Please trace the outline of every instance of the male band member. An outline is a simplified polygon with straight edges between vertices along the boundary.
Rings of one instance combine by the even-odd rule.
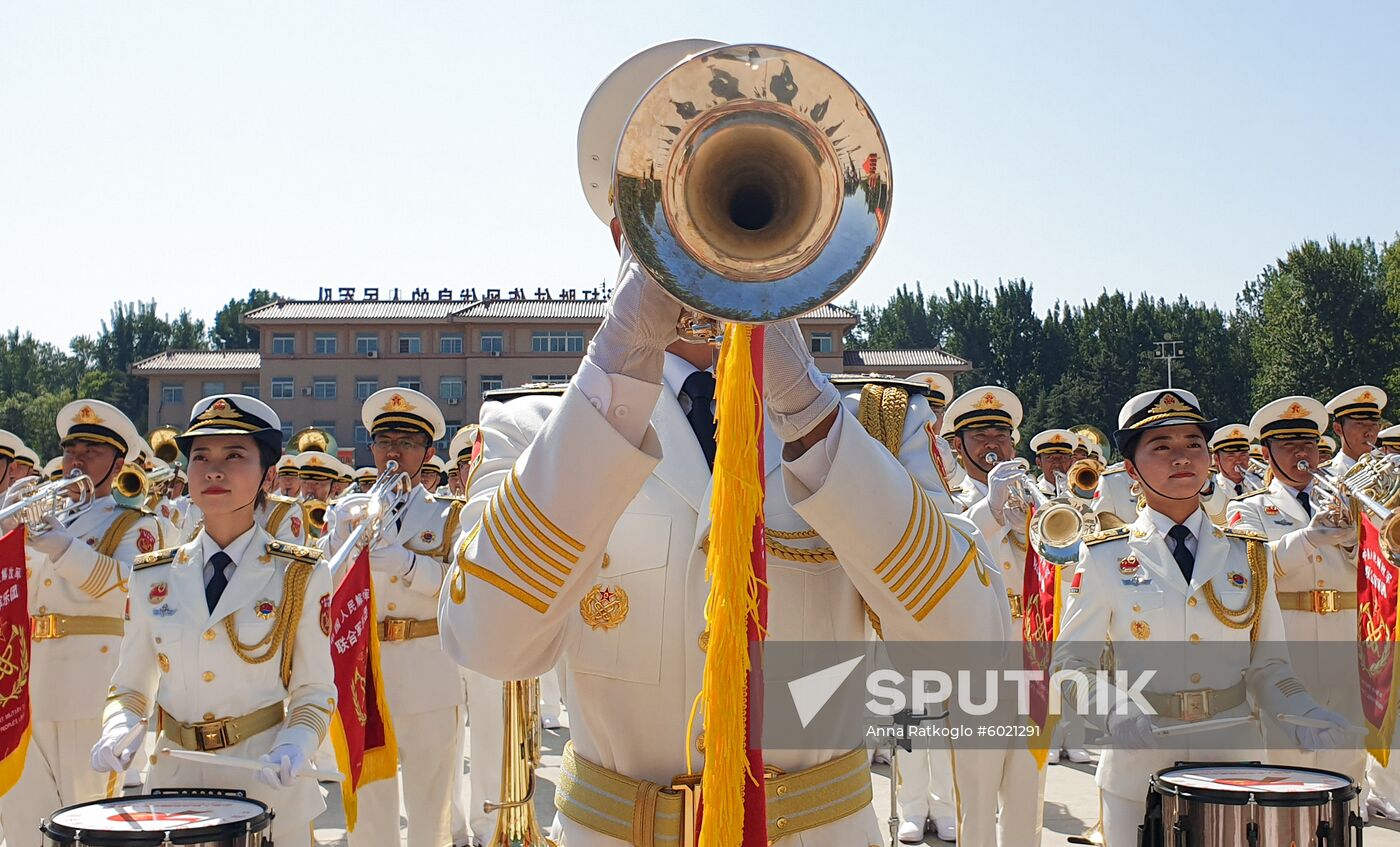
[[[300,496],[301,490],[301,483],[296,456],[292,455],[285,455],[277,462],[276,489],[277,493],[285,497],[296,498]]]
[[[105,797],[107,779],[88,768],[80,752],[100,734],[102,707],[121,641],[127,581],[134,558],[157,549],[163,544],[159,523],[149,513],[116,505],[111,496],[112,481],[127,460],[134,460],[144,442],[124,413],[107,403],[83,399],[64,405],[56,420],[63,451],[65,477],[77,470],[92,480],[94,501],[89,509],[64,525],[53,519],[42,527],[30,527],[27,548],[29,562],[28,597],[32,626],[29,689],[33,722],[25,766],[18,783],[0,799],[0,813],[10,845],[39,845],[36,818],[68,805]]]
[[[37,475],[40,462],[38,455],[33,449],[24,444],[16,453],[13,466],[15,470],[15,480]]]
[[[1262,485],[1262,481],[1249,472],[1249,448],[1255,434],[1247,425],[1236,423],[1219,428],[1211,438],[1209,444],[1218,471],[1217,485],[1231,497],[1238,497]]]
[[[1035,465],[1040,471],[1040,478],[1036,481],[1042,492],[1048,497],[1054,497],[1062,489],[1068,491],[1068,472],[1074,461],[1074,450],[1080,440],[1076,434],[1066,429],[1048,429],[1037,434],[1030,442],[1030,447],[1035,456]],[[1058,482],[1063,477],[1063,483]]]
[[[316,780],[300,777],[329,728],[337,701],[327,631],[319,615],[331,591],[331,578],[319,550],[277,541],[257,525],[254,512],[282,448],[278,416],[257,398],[234,394],[209,396],[196,403],[178,443],[191,462],[192,496],[205,520],[200,536],[187,544],[138,557],[131,579],[133,601],[98,740],[89,757],[94,770],[114,772],[127,768],[140,746],[140,738],[129,738],[144,717],[161,728],[156,747],[198,751],[261,762],[261,770],[244,770],[169,756],[154,757],[147,784],[153,788],[217,788],[241,790],[274,810],[276,843],[312,847],[311,821],[326,807]]]
[[[1320,461],[1325,465],[1331,462],[1336,455],[1338,446],[1338,441],[1333,437],[1325,434],[1319,437],[1319,453]]]
[[[1290,740],[1312,748],[1342,743],[1345,718],[1317,705],[1289,666],[1282,617],[1269,582],[1272,568],[1261,535],[1211,526],[1198,496],[1209,473],[1208,438],[1214,428],[1192,393],[1178,389],[1159,389],[1138,394],[1122,407],[1114,437],[1129,473],[1140,484],[1146,506],[1132,524],[1087,536],[1069,588],[1064,622],[1056,642],[1054,666],[1084,675],[1066,686],[1066,700],[1107,726],[1110,741],[1097,771],[1103,830],[1108,847],[1134,847],[1144,818],[1148,776],[1178,761],[1229,761],[1260,758],[1261,738],[1254,722],[1164,738],[1156,731],[1199,720],[1250,715],[1252,705],[1269,714],[1301,715],[1327,728],[1298,728]],[[1109,641],[1114,650],[1113,690],[1100,691],[1100,655]],[[1093,705],[1102,697],[1109,706],[1107,715]],[[1125,691],[1138,690],[1147,709]]]
[[[565,656],[572,732],[556,803],[569,847],[682,843],[674,793],[661,798],[647,786],[667,786],[704,760],[705,715],[690,721],[709,642],[704,613],[709,595],[705,572],[714,440],[712,350],[676,339],[682,309],[625,252],[618,286],[580,367],[562,396],[531,395],[481,409],[484,457],[472,483],[456,567],[440,605],[444,642],[457,660],[493,677],[520,678],[543,674]],[[801,330],[789,321],[767,326],[763,360],[767,418],[765,520],[772,557],[768,560],[769,640],[865,640],[868,603],[886,639],[929,640],[957,632],[977,638],[993,621],[999,638],[1006,615],[998,577],[981,566],[973,536],[940,513],[901,461],[843,408],[838,390],[816,368]],[[870,803],[868,753],[862,748],[838,755],[818,750],[767,750],[764,759],[784,774],[767,782],[770,836],[799,845],[869,845],[882,841]],[[614,96],[620,112],[589,151],[589,113],[585,114],[583,162],[609,155],[639,93]],[[904,432],[925,440],[926,402],[908,403]],[[658,67],[635,74],[642,91],[679,57],[662,49]],[[606,190],[590,192],[601,220],[614,221]],[[788,788],[809,783],[834,786],[824,797]],[[621,69],[593,98],[601,104]],[[506,622],[520,637],[499,639]],[[909,459],[929,464],[927,450]]]
[[[968,510],[987,495],[987,475],[995,465],[1015,457],[1013,432],[1022,420],[1022,404],[1012,392],[998,386],[980,386],[959,396],[949,406],[944,419],[943,431],[954,436],[967,476],[956,495]]]
[[[1249,426],[1259,433],[1274,478],[1267,487],[1230,502],[1227,525],[1268,537],[1278,600],[1293,662],[1299,677],[1326,707],[1360,722],[1359,683],[1354,647],[1357,636],[1357,564],[1354,549],[1356,530],[1346,520],[1313,502],[1315,472],[1319,465],[1317,438],[1327,415],[1322,405],[1311,397],[1289,396],[1270,402],[1256,412]],[[1364,778],[1365,751],[1354,743],[1350,748],[1305,752],[1278,749],[1272,757],[1275,762],[1335,770],[1359,781]],[[1265,727],[1271,742],[1289,731],[1266,720]]]
[[[1379,431],[1376,441],[1377,447],[1387,454],[1393,454],[1400,453],[1400,425],[1395,425]]]
[[[55,481],[63,478],[63,471],[62,456],[57,456],[45,464],[41,475],[48,481]]]
[[[17,451],[24,446],[22,440],[11,432],[4,430],[0,430],[0,494],[8,491],[10,470],[13,465]]]
[[[300,482],[300,498],[304,501],[317,501],[328,504],[332,496],[332,487],[339,476],[339,461],[329,454],[319,451],[304,451],[296,456],[298,475]]]
[[[372,466],[357,468],[354,477],[355,488],[358,489],[358,493],[365,493],[369,491],[378,477],[378,469]]]
[[[1357,460],[1374,449],[1380,427],[1381,415],[1387,403],[1387,394],[1376,386],[1363,385],[1350,389],[1339,394],[1326,404],[1325,411],[1332,416],[1332,430],[1340,441],[1340,450],[1326,470],[1338,478],[1346,473]]]
[[[459,754],[465,717],[461,674],[438,640],[437,603],[462,503],[438,499],[420,485],[422,467],[433,454],[433,442],[444,437],[445,423],[436,403],[420,392],[404,388],[385,388],[366,398],[361,411],[362,423],[371,436],[370,451],[381,474],[391,461],[413,481],[411,498],[400,517],[368,555],[374,583],[384,688],[399,745],[400,779],[376,782],[359,791],[359,824],[349,836],[351,844],[372,847],[396,843],[399,838],[399,783],[401,779],[409,847],[440,847],[451,842],[451,797],[461,765]],[[328,552],[339,551],[368,501],[365,494],[348,494],[336,505],[325,539]],[[472,720],[473,777],[479,769],[499,780],[500,734],[478,740],[478,733],[491,734]]]

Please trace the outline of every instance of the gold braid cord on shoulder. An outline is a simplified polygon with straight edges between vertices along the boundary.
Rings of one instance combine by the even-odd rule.
[[[237,656],[248,664],[260,664],[269,660],[282,651],[281,676],[284,687],[290,683],[297,625],[303,609],[306,589],[315,566],[308,562],[294,561],[288,564],[284,579],[282,596],[276,623],[260,641],[254,644],[244,644],[238,637],[233,614],[225,618],[225,631]],[[258,650],[264,651],[255,655]]]
[[[139,519],[146,516],[146,513],[135,509],[121,509],[115,518],[94,548],[101,555],[113,557],[117,548],[128,532]],[[161,549],[163,545],[163,535],[157,521],[157,544],[156,549]]]
[[[1268,589],[1267,551],[1264,545],[1250,540],[1247,547],[1251,576],[1251,590],[1250,595],[1243,606],[1237,609],[1231,609],[1225,606],[1216,594],[1212,583],[1207,582],[1204,589],[1208,604],[1215,617],[1224,625],[1233,629],[1251,629],[1251,640],[1255,640],[1262,609],[1262,601]]]
[[[264,528],[269,535],[276,537],[278,531],[284,518],[290,510],[292,506],[296,505],[295,501],[285,500],[275,502],[271,510],[269,510],[267,522]]]
[[[903,438],[903,429],[908,410],[909,395],[907,391],[898,387],[867,384],[862,389],[857,418],[868,433],[887,448],[894,455],[898,457]]]

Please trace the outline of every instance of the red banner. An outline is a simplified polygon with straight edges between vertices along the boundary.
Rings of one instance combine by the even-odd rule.
[[[332,723],[332,738],[340,771],[346,777],[342,784],[342,797],[348,829],[353,831],[357,817],[356,791],[364,785],[382,779],[395,778],[397,771],[397,748],[391,720],[381,683],[380,653],[368,551],[361,551],[333,595],[322,599],[322,625],[329,635],[337,692],[337,710]]]
[[[1394,551],[1386,549],[1377,529],[1363,510],[1358,510],[1358,655],[1362,707],[1367,729],[1367,748],[1383,767],[1388,763],[1396,714],[1396,681],[1394,647],[1397,634],[1397,592],[1400,587],[1400,573],[1393,561]]]
[[[1021,599],[1022,609],[1023,669],[1039,673],[1039,680],[1034,677],[1029,689],[1030,721],[1039,728],[1037,733],[1029,737],[1031,750],[1040,766],[1044,767],[1050,740],[1057,717],[1049,708],[1049,681],[1053,648],[1059,625],[1059,569],[1039,555],[1030,539],[1030,527],[1035,519],[1032,509],[1026,528],[1027,546]]]
[[[31,651],[31,625],[28,607],[25,544],[25,529],[22,524],[0,538],[0,796],[10,790],[18,780],[24,768],[31,727],[30,701],[28,688]]]

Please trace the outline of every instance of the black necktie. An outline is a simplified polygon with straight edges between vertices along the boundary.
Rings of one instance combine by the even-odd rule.
[[[715,379],[712,373],[697,370],[687,377],[680,391],[690,400],[690,408],[686,415],[709,466],[713,470],[716,447],[715,437],[716,427],[711,407],[715,391]]]
[[[213,612],[228,584],[228,580],[225,570],[232,562],[231,558],[223,551],[219,551],[210,558],[209,563],[213,568],[213,574],[206,586],[206,599],[209,612]]]
[[[1296,496],[1298,501],[1308,516],[1311,518],[1313,511],[1311,501],[1309,495],[1305,492],[1299,491]]]
[[[1234,483],[1234,491],[1237,496],[1244,494],[1244,487],[1242,483]]]
[[[1189,583],[1192,577],[1195,559],[1194,555],[1189,549],[1186,542],[1193,536],[1190,530],[1182,524],[1175,524],[1168,533],[1168,537],[1174,540],[1173,555],[1185,580]]]

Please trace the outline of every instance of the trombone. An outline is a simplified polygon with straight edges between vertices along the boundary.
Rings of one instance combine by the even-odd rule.
[[[1084,519],[1078,510],[1068,503],[1067,487],[1068,479],[1062,474],[1056,473],[1056,495],[1052,498],[1047,496],[1026,472],[1030,465],[1023,459],[1016,459],[1022,473],[1015,479],[1008,497],[1008,508],[1018,511],[1034,510],[1034,516],[1030,524],[1028,543],[1033,544],[1040,555],[1052,564],[1061,565],[1076,562],[1079,558],[1084,527]]]
[[[5,495],[6,505],[0,509],[0,523],[17,518],[28,527],[30,535],[41,535],[48,531],[50,518],[66,524],[88,510],[94,501],[94,490],[91,479],[86,475],[76,471],[70,477],[40,484],[38,477],[25,477],[14,483]]]
[[[398,471],[398,462],[390,461],[367,493],[350,496],[356,498],[351,520],[358,523],[344,543],[327,562],[334,581],[346,565],[357,555],[360,549],[373,547],[387,527],[396,521],[410,500],[412,484],[409,474]]]

